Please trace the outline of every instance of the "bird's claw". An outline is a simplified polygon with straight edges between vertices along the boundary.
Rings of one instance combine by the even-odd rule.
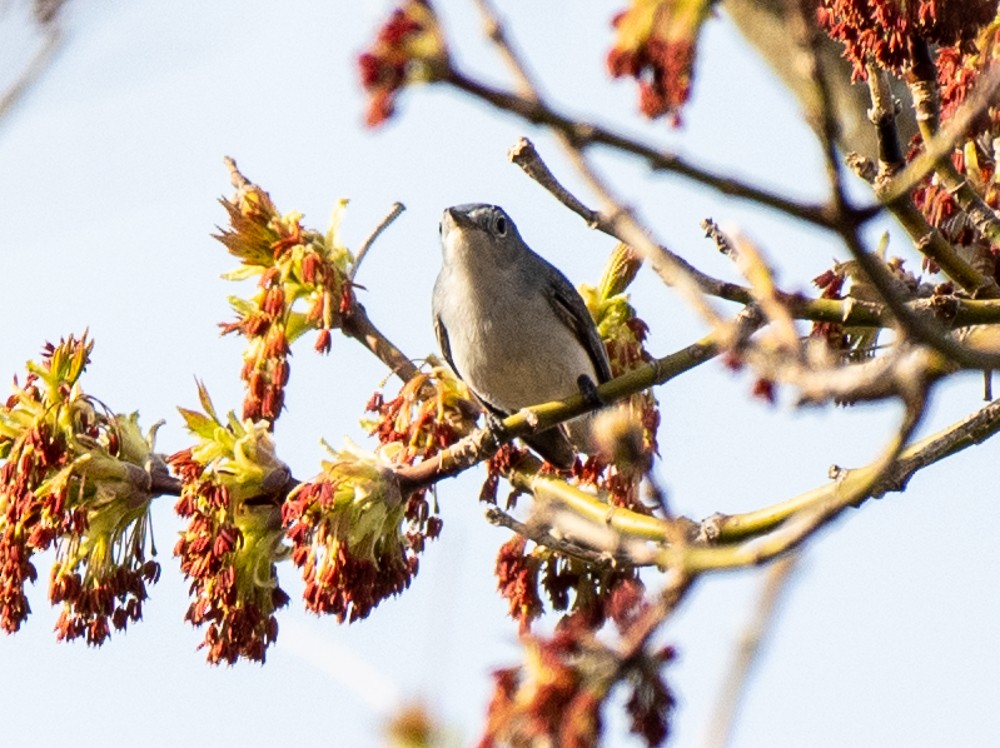
[[[586,374],[581,374],[577,380],[577,384],[579,391],[585,402],[591,409],[600,407],[605,404],[601,398],[598,392],[597,386],[591,378]]]

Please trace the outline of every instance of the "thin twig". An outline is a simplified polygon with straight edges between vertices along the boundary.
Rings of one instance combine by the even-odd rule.
[[[949,157],[974,117],[978,116],[989,103],[1000,82],[1000,66],[995,66],[978,84],[971,95],[943,129],[938,130],[937,92],[935,70],[926,47],[919,45],[921,63],[916,65],[908,78],[925,150],[893,178],[889,179],[898,169],[880,169],[880,179],[876,180],[875,194],[896,217],[913,240],[918,250],[937,264],[945,274],[975,298],[995,298],[1000,296],[1000,287],[990,275],[982,272],[958,254],[941,233],[930,225],[913,203],[909,192],[934,169],[970,222],[995,244],[1000,237],[1000,224],[996,216],[954,166]],[[888,83],[874,68],[869,73],[869,82],[873,104],[872,111],[878,113],[872,121],[894,119],[894,110],[887,109]],[[879,127],[880,140],[885,132]]]
[[[620,230],[621,226],[613,217],[591,209],[563,186],[550,170],[530,140],[522,137],[508,152],[508,158],[570,210],[582,217],[590,228],[594,228],[627,244],[628,233]],[[749,289],[742,286],[717,279],[702,272],[682,258],[663,246],[656,246],[654,255],[677,270],[677,274],[689,277],[704,294],[744,304],[753,303],[753,296]],[[663,278],[667,282],[673,285],[673,276]]]
[[[614,558],[610,553],[594,550],[554,536],[542,525],[535,523],[523,523],[496,506],[488,506],[485,513],[487,521],[491,524],[509,529],[541,546],[557,551],[567,556],[576,558],[599,567],[612,567]],[[624,556],[620,561],[629,562]]]
[[[675,154],[597,125],[580,122],[546,104],[511,92],[493,88],[467,76],[455,68],[450,68],[443,80],[470,95],[488,103],[501,110],[536,124],[546,125],[581,148],[596,145],[606,146],[618,152],[634,156],[647,163],[652,170],[671,172],[705,185],[724,194],[768,206],[802,221],[827,229],[834,228],[823,206],[797,202],[780,194],[762,189],[733,178],[717,174],[692,164]],[[881,206],[875,206],[868,217],[873,217],[881,210]]]
[[[600,213],[589,208],[560,183],[540,155],[530,139],[523,137],[508,150],[508,159],[520,168],[532,179],[544,188],[566,207],[583,218],[589,228],[597,229],[610,235],[613,228],[612,223]]]
[[[1000,87],[1000,65],[993,65],[977,82],[970,95],[942,128],[938,129],[934,100],[936,96],[936,83],[931,75],[911,82],[910,88],[918,93],[919,98],[914,104],[926,111],[921,118],[926,124],[922,129],[923,149],[886,187],[883,197],[886,202],[891,202],[903,195],[907,194],[923,179],[944,162],[954,149],[957,142],[968,130],[971,123],[989,107],[995,104],[995,94]],[[933,86],[929,91],[926,87],[927,83]]]
[[[553,174],[530,140],[522,137],[508,152],[509,159],[565,206],[582,218],[589,226],[620,240],[612,221],[598,211],[591,209],[565,188]],[[896,323],[881,305],[866,304],[855,300],[809,299],[791,294],[784,299],[790,311],[798,319],[813,321],[842,323],[846,326],[890,326]],[[933,312],[957,327],[970,324],[1000,321],[1000,308],[990,301],[975,301],[951,297],[938,296],[932,299],[902,300],[918,314]],[[704,273],[664,247],[659,247],[661,252],[668,254],[692,276],[703,292],[711,296],[743,304],[753,303],[753,292],[748,287],[715,278]],[[938,233],[937,242],[928,237],[927,256],[943,265],[948,263],[941,255],[944,250],[955,253]],[[967,283],[959,283],[967,290],[985,282],[982,275],[968,266],[973,275]],[[933,231],[914,207],[913,212],[924,224],[928,232]],[[711,237],[718,245],[719,237],[712,233]]]
[[[498,13],[488,0],[474,0],[482,18],[487,36],[500,51],[503,60],[514,77],[519,95],[529,99],[537,100],[538,87],[513,50],[513,45],[506,33],[504,25],[500,22]]]
[[[883,69],[872,62],[866,66],[868,83],[872,106],[868,111],[868,118],[876,129],[879,165],[876,177],[876,181],[886,181],[899,172],[905,165],[904,155],[901,147],[896,120],[899,105],[892,93],[887,73]]]
[[[638,252],[647,261],[667,285],[673,286],[704,319],[716,330],[725,331],[723,319],[703,295],[696,277],[689,270],[690,266],[651,240],[648,232],[624,204],[612,196],[610,189],[588,164],[583,152],[591,137],[581,140],[578,133],[573,134],[552,121],[545,121],[555,132],[564,148],[594,192],[606,203],[605,217],[615,236]],[[487,18],[487,25],[499,29],[491,38],[509,64],[514,68],[520,83],[531,91],[528,98],[533,105],[548,110],[526,71],[526,66],[506,40],[500,20],[485,1],[480,3],[480,9]]]
[[[405,210],[405,206],[400,202],[397,201],[364,241],[358,250],[348,277],[349,282],[353,282],[364,258],[373,244],[385,229]]]

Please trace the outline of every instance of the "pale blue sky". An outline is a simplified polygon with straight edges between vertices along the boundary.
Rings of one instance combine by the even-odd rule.
[[[529,243],[578,282],[595,280],[612,243],[584,226],[505,160],[506,149],[527,134],[567,184],[592,203],[549,137],[442,88],[407,92],[396,119],[377,132],[366,131],[353,62],[390,6],[383,2],[167,3],[141,1],[112,4],[69,4],[68,39],[51,69],[0,126],[0,250],[4,311],[0,321],[0,377],[6,381],[48,340],[88,327],[97,344],[83,387],[119,411],[140,410],[144,425],[166,417],[158,447],[170,453],[187,444],[175,406],[196,404],[194,376],[204,379],[220,409],[240,407],[240,341],[219,338],[216,323],[230,318],[226,297],[237,289],[218,278],[233,262],[210,234],[226,218],[215,198],[230,192],[222,157],[227,154],[285,210],[300,209],[312,227],[323,229],[338,197],[351,198],[344,231],[354,247],[397,199],[409,208],[379,241],[361,270],[362,300],[376,324],[415,358],[434,350],[428,300],[439,261],[437,221],[443,207],[467,201],[494,201],[509,209]],[[423,700],[453,729],[460,745],[476,740],[490,687],[489,670],[516,660],[516,625],[507,620],[491,574],[496,549],[508,536],[485,522],[476,500],[483,472],[478,468],[439,487],[445,531],[425,554],[412,589],[351,628],[305,614],[295,600],[302,586],[290,565],[279,572],[294,601],[278,618],[282,633],[265,666],[208,667],[195,647],[201,635],[183,622],[187,589],[170,554],[180,524],[167,497],[154,508],[154,528],[164,572],[141,622],[97,651],[56,642],[43,582],[30,594],[34,612],[19,635],[0,638],[0,666],[4,674],[2,744],[91,746],[129,740],[155,746],[313,744],[378,745],[380,719],[398,698]],[[849,513],[808,548],[752,684],[734,744],[750,748],[780,746],[989,745],[1000,741],[998,546],[991,530],[999,524],[995,441],[916,476],[908,491]],[[657,139],[695,159],[801,196],[823,197],[822,164],[794,105],[722,17],[706,28],[692,104],[681,132],[636,120],[632,85],[607,81],[602,62],[611,39],[608,21],[623,2],[506,2],[513,33],[548,92],[569,109]],[[787,402],[771,408],[749,398],[750,381],[713,362],[657,391],[663,407],[660,475],[677,510],[696,518],[769,504],[824,482],[828,465],[868,462],[898,419],[897,407],[795,412]],[[667,176],[649,177],[641,165],[604,155],[597,161],[665,243],[711,274],[736,279],[697,226],[706,215],[750,234],[781,268],[784,286],[800,291],[841,252],[833,243],[785,219]],[[312,476],[322,454],[318,439],[366,441],[356,419],[385,372],[358,344],[335,337],[332,355],[319,359],[305,345],[294,355],[287,409],[277,428],[278,451],[299,477]],[[681,655],[668,677],[680,700],[673,746],[699,746],[737,635],[750,612],[760,573],[740,572],[703,581],[665,631]],[[650,349],[660,356],[700,338],[704,328],[650,272],[636,281],[634,303],[652,328]],[[482,38],[471,1],[437,2],[463,66],[500,81],[504,70]],[[938,391],[927,429],[940,427],[979,407],[981,383],[971,375]],[[23,59],[17,46],[0,44],[3,75]],[[8,8],[0,24],[16,23],[17,9]]]

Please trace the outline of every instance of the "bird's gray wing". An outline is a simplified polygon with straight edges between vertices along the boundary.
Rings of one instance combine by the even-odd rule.
[[[605,348],[588,309],[579,293],[565,277],[560,274],[552,278],[549,290],[549,297],[555,312],[565,324],[573,330],[593,363],[599,384],[609,381],[612,377],[610,365]]]
[[[444,357],[454,372],[461,378],[461,376],[458,372],[452,357],[447,330],[439,314],[434,314],[433,323],[435,335],[440,349]]]
[[[440,315],[434,315],[434,328],[440,350],[451,368],[460,379],[465,380],[455,363],[452,356],[447,330]],[[495,406],[484,399],[470,388],[470,391],[481,404],[490,412],[499,418],[503,418],[511,414]]]
[[[524,441],[548,462],[561,469],[571,468],[575,459],[575,451],[566,436],[556,427],[541,432],[523,437]],[[439,315],[434,314],[434,328],[440,350],[456,375],[461,379],[462,375],[455,364],[451,353],[447,330]],[[472,393],[485,409],[499,419],[503,419],[510,414],[488,402],[477,393]]]

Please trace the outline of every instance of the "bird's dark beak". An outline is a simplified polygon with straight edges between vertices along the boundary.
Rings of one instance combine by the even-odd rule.
[[[442,219],[442,234],[448,230],[456,228],[466,229],[474,226],[474,223],[467,214],[453,207],[448,207],[444,212]]]

